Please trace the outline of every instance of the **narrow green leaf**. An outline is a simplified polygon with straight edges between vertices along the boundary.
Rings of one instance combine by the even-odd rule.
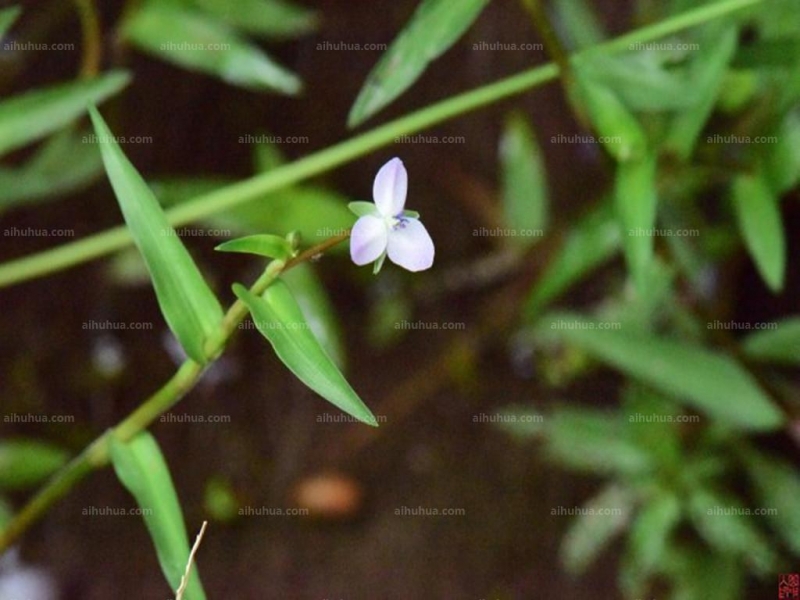
[[[52,474],[66,463],[69,456],[67,452],[50,444],[32,440],[15,439],[0,442],[0,490],[17,490],[27,488],[38,484]]]
[[[90,80],[81,80],[30,92],[11,98],[0,103],[0,156],[8,152],[36,141],[60,129],[84,114],[89,104],[98,104],[116,94],[128,84],[130,78],[125,72],[113,71]]]
[[[340,369],[344,369],[346,362],[345,348],[342,337],[342,333],[337,314],[332,305],[325,289],[312,266],[306,263],[302,263],[282,275],[282,279],[286,282],[300,307],[312,332],[322,347]]]
[[[651,500],[642,508],[632,525],[629,540],[628,550],[639,569],[647,573],[656,570],[663,558],[669,541],[669,537],[679,524],[681,517],[681,508],[680,503],[676,496],[670,493],[662,493]]]
[[[665,146],[674,152],[679,158],[686,160],[690,157],[701,133],[716,104],[728,66],[736,50],[738,32],[736,26],[724,25],[705,35],[699,42],[703,50],[695,53],[695,57],[690,67],[690,86],[696,88],[697,102],[674,117],[670,126],[668,135],[665,141]]]
[[[374,203],[362,201],[355,201],[348,203],[348,209],[358,217],[379,214],[376,206]]]
[[[123,25],[123,34],[135,45],[142,50],[181,67],[213,75],[230,84],[258,91],[273,90],[290,96],[300,92],[301,82],[295,75],[278,64],[259,48],[243,39],[224,24],[201,13],[157,2],[148,2],[135,11]]]
[[[588,409],[560,409],[545,419],[546,452],[550,457],[566,467],[586,473],[614,473],[626,475],[643,473],[652,467],[651,458],[646,451],[631,441],[626,433],[629,425],[616,415]]]
[[[795,110],[788,113],[776,133],[777,142],[769,147],[766,152],[764,168],[764,176],[768,181],[776,194],[783,194],[796,186],[800,180],[800,111]]]
[[[11,6],[0,10],[0,41],[2,41],[3,35],[7,32],[17,19],[21,13],[21,8],[18,6]]]
[[[177,590],[185,571],[190,552],[189,542],[179,501],[169,470],[156,440],[147,432],[142,432],[125,444],[111,435],[110,455],[113,466],[119,480],[134,497],[142,512],[145,524],[153,541],[162,571],[172,590]],[[195,565],[192,569],[184,597],[185,600],[202,600],[206,597]]]
[[[748,474],[754,485],[761,507],[767,510],[767,516],[776,534],[783,540],[796,556],[800,556],[800,477],[796,468],[785,460],[752,451],[747,453],[745,463]]]
[[[590,77],[586,73],[590,66],[583,66],[575,70],[577,77],[572,93],[574,101],[586,112],[601,140],[605,149],[619,162],[643,158],[647,149],[647,136],[636,118],[623,103],[612,89]]]
[[[778,429],[784,422],[784,416],[749,373],[731,358],[693,345],[676,341],[659,339],[642,333],[602,328],[596,323],[575,315],[559,315],[552,318],[553,322],[574,322],[575,328],[556,328],[558,336],[588,352],[598,359],[653,387],[714,417],[722,423],[745,430],[764,431]]]
[[[657,204],[656,173],[657,160],[655,155],[651,153],[642,158],[618,163],[616,173],[614,197],[616,214],[622,230],[623,246],[628,268],[640,291],[644,290],[646,277],[653,257],[654,239],[652,232],[656,222]]]
[[[293,253],[291,245],[285,238],[279,236],[268,234],[257,234],[228,241],[222,244],[218,245],[215,249],[219,251],[230,252],[248,253],[275,259],[284,260],[290,258]]]
[[[568,234],[566,239],[554,258],[547,266],[526,300],[524,313],[527,320],[531,321],[539,317],[542,309],[583,278],[615,255],[621,244],[620,229],[607,202],[603,202],[598,207],[578,221]]]
[[[693,491],[689,499],[688,509],[690,517],[698,532],[713,549],[722,554],[731,553],[747,559],[759,573],[765,574],[773,568],[776,557],[773,550],[753,521],[752,515],[743,514],[747,509],[734,497],[701,489]]]
[[[100,153],[93,144],[85,143],[84,136],[68,128],[57,133],[45,142],[32,158],[20,167],[0,167],[0,211],[21,205],[46,200],[80,191],[97,179],[103,173],[103,165]]]
[[[800,317],[793,317],[778,322],[776,329],[758,331],[747,336],[743,341],[742,348],[746,355],[752,359],[789,365],[800,365]]]
[[[734,179],[731,190],[732,201],[736,212],[738,225],[750,254],[763,280],[774,293],[782,290],[785,280],[787,244],[779,207],[779,201],[766,181],[759,175],[741,174]]]
[[[234,5],[228,0],[194,0],[195,5],[232,26],[253,35],[276,39],[296,38],[311,33],[318,28],[319,18],[316,12],[285,0],[238,0]]]
[[[371,71],[348,116],[348,126],[355,127],[393,101],[415,82],[424,71],[428,64],[446,52],[465,32],[488,4],[490,0],[422,0],[411,19]]]
[[[581,48],[594,46],[604,41],[607,37],[602,25],[588,0],[561,0],[553,5],[556,12],[557,23],[564,39],[568,40],[572,48],[576,50]]]
[[[90,113],[98,137],[105,167],[128,227],[146,263],[151,276],[162,314],[188,355],[197,362],[203,364],[207,361],[204,350],[204,342],[218,327],[223,315],[219,302],[204,280],[188,252],[167,220],[159,203],[144,181],[116,143],[110,131],[97,110],[92,108]]]
[[[507,118],[500,144],[500,158],[502,174],[503,203],[506,225],[510,228],[518,230],[542,231],[547,228],[548,216],[548,194],[543,155],[530,125],[522,114],[514,113]],[[518,235],[511,238],[522,245],[530,245],[539,240],[539,236]]]
[[[377,420],[352,388],[311,331],[300,308],[286,284],[279,280],[269,286],[262,298],[255,296],[241,285],[234,285],[234,292],[248,307],[258,330],[270,341],[276,354],[286,367],[311,389],[344,411],[366,424],[377,426]]]
[[[631,490],[617,485],[611,485],[604,489],[585,504],[563,539],[561,550],[561,558],[567,570],[572,573],[580,573],[586,570],[608,544],[628,526],[635,503],[635,497]]]

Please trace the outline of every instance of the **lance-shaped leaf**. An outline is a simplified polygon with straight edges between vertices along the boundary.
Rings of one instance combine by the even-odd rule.
[[[737,27],[725,25],[709,32],[701,41],[702,52],[698,52],[690,68],[690,84],[695,90],[697,101],[677,115],[670,126],[665,145],[681,158],[685,160],[691,156],[697,140],[713,110],[718,98],[723,80],[730,62],[735,52],[737,44]]]
[[[554,258],[546,268],[532,290],[526,302],[524,313],[529,321],[539,317],[540,310],[584,277],[614,256],[620,247],[620,230],[607,202],[603,202],[600,206],[578,221],[572,229]]]
[[[582,508],[581,514],[577,515],[563,540],[561,548],[561,558],[567,570],[573,573],[581,573],[591,564],[608,544],[628,526],[637,498],[629,488],[611,484],[587,502]]]
[[[653,256],[654,239],[652,229],[655,225],[657,208],[656,171],[657,157],[651,153],[642,158],[618,163],[615,182],[615,209],[622,231],[623,245],[628,268],[640,292],[644,289],[645,278]]]
[[[620,329],[606,329],[591,321],[576,315],[557,315],[551,320],[556,322],[569,321],[575,323],[574,327],[557,329],[558,336],[588,352],[598,359],[653,387],[714,417],[722,423],[744,430],[763,431],[778,429],[784,422],[784,416],[758,385],[752,375],[731,358],[690,344],[677,341],[660,339],[637,332],[630,332]]]
[[[218,327],[223,315],[219,302],[204,280],[197,267],[175,231],[169,224],[159,203],[140,175],[121,150],[99,113],[92,107],[91,116],[98,138],[105,167],[130,232],[146,263],[151,276],[162,314],[188,355],[198,363],[205,364],[204,342]]]
[[[282,275],[283,280],[288,284],[312,331],[321,345],[339,368],[344,368],[346,361],[345,351],[341,329],[336,312],[331,303],[325,288],[311,265],[307,263],[302,263]]]
[[[515,113],[508,118],[500,144],[500,155],[503,184],[503,204],[505,220],[508,227],[517,230],[518,234],[511,239],[523,245],[529,245],[538,241],[539,237],[535,236],[519,235],[524,230],[536,232],[546,229],[548,217],[548,195],[543,156],[530,125],[521,114]]]
[[[312,333],[297,302],[286,284],[277,279],[260,298],[238,284],[234,285],[234,293],[247,305],[256,326],[262,335],[270,341],[277,356],[304,384],[342,410],[369,425],[377,426],[377,421],[369,409],[358,396]]]
[[[59,132],[46,141],[26,163],[18,167],[0,167],[0,211],[16,206],[45,200],[79,191],[86,187],[102,174],[103,166],[100,153],[94,145],[85,143],[80,133],[75,132],[71,127]]]
[[[301,36],[312,32],[318,27],[319,21],[317,13],[304,7],[285,0],[238,0],[234,5],[228,0],[194,0],[194,4],[233,27],[256,36],[281,39]]]
[[[14,490],[21,489],[35,485],[39,483],[65,464],[68,458],[68,453],[62,449],[39,441],[20,439],[0,441],[0,490]]]
[[[637,119],[628,109],[612,89],[590,77],[587,70],[591,68],[590,64],[576,68],[577,77],[576,84],[572,89],[572,98],[582,110],[586,112],[594,128],[602,140],[604,148],[619,162],[643,158],[647,149],[647,137]]]
[[[26,93],[4,101],[0,105],[0,156],[8,152],[38,140],[60,129],[85,113],[88,105],[97,104],[114,95],[126,86],[130,79],[126,73],[117,71],[108,73],[93,79],[76,81]]]
[[[556,15],[556,25],[562,38],[568,40],[573,49],[594,46],[604,41],[607,37],[602,24],[593,9],[590,0],[562,0],[553,5]]]
[[[800,111],[794,110],[787,114],[777,131],[777,142],[767,149],[764,168],[764,175],[771,185],[776,194],[782,194],[797,185],[800,180]]]
[[[779,207],[779,200],[767,182],[759,175],[742,174],[734,179],[731,191],[732,201],[736,212],[739,229],[743,236],[750,255],[753,259],[762,278],[773,292],[779,292],[783,287],[785,278],[787,245]]]
[[[190,553],[189,542],[184,522],[184,518],[169,470],[156,440],[147,432],[142,432],[127,443],[120,442],[113,434],[110,439],[110,457],[117,477],[133,496],[141,510],[146,526],[153,541],[162,571],[172,590],[177,590],[184,574]],[[196,566],[192,569],[184,596],[184,600],[205,600],[205,595]]]
[[[679,500],[673,493],[663,492],[644,505],[632,525],[629,540],[628,551],[639,567],[647,573],[651,572],[658,567],[662,560],[669,542],[669,538],[678,525],[681,519],[681,509]]]
[[[393,101],[415,82],[424,71],[429,63],[437,58],[453,45],[471,25],[490,0],[422,0],[409,22],[381,58],[369,75],[348,116],[348,126],[355,127]]]
[[[246,253],[253,254],[270,258],[284,260],[290,258],[293,253],[292,245],[284,238],[279,236],[268,234],[257,234],[231,240],[219,245],[215,249],[219,251],[229,252]]]
[[[21,13],[21,8],[17,6],[12,6],[1,10],[0,11],[0,42],[6,32],[14,23]]]
[[[295,75],[278,64],[262,51],[242,38],[227,26],[201,13],[173,5],[149,2],[136,10],[125,23],[123,29],[125,36],[140,49],[184,68],[214,75],[228,83],[257,91],[271,90],[290,95],[298,93],[302,84]]]
[[[753,483],[761,507],[771,509],[767,515],[775,532],[780,536],[796,556],[800,556],[800,501],[800,476],[793,465],[781,459],[753,451],[746,453],[745,463],[749,476]]]
[[[791,365],[800,365],[800,317],[794,317],[777,322],[775,329],[758,331],[746,337],[743,342],[743,350],[747,356],[755,360]]]

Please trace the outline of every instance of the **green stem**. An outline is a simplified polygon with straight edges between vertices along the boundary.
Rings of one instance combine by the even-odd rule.
[[[205,351],[208,363],[204,366],[187,359],[167,382],[114,428],[101,435],[80,454],[57,473],[23,508],[0,534],[0,555],[4,552],[59,499],[68,493],[73,486],[91,472],[108,464],[109,458],[109,442],[112,435],[123,441],[129,440],[148,427],[160,416],[177,404],[196,384],[206,369],[222,352],[226,345],[248,313],[247,306],[240,300],[236,300],[226,313],[215,336],[207,341]],[[333,237],[311,248],[287,262],[273,260],[250,289],[253,294],[261,295],[271,283],[285,271],[322,253],[349,237],[349,232]]]
[[[468,112],[520,93],[558,78],[559,68],[553,62],[442,101],[287,165],[204,195],[168,211],[168,219],[175,226],[201,219],[327,171],[391,143],[395,138],[414,133]],[[128,246],[132,240],[125,227],[116,227],[80,240],[0,265],[0,288],[32,279],[101,257]],[[727,0],[710,5],[706,5],[624,35],[574,55],[571,60],[578,60],[589,52],[615,52],[696,26],[741,9],[759,4],[765,0]]]
[[[93,0],[74,0],[80,20],[83,36],[83,56],[80,74],[82,78],[91,78],[96,76],[99,72],[101,60],[102,48],[100,25],[97,11]]]

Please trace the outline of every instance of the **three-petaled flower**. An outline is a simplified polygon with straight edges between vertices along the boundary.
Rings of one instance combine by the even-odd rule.
[[[351,202],[348,207],[359,217],[352,230],[350,244],[351,259],[359,266],[374,262],[374,274],[379,271],[387,255],[392,262],[412,272],[422,271],[432,266],[435,252],[433,242],[426,229],[418,219],[420,215],[413,211],[404,210],[407,192],[408,179],[406,170],[400,158],[393,158],[380,169],[375,178],[373,186],[373,194],[374,204],[366,202]]]

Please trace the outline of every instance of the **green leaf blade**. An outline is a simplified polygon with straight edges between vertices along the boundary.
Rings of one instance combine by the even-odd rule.
[[[217,246],[215,250],[227,252],[247,253],[280,260],[285,260],[291,257],[293,253],[291,245],[286,239],[279,236],[268,234],[257,234],[228,241]]]
[[[189,356],[201,365],[207,363],[204,347],[206,339],[216,332],[223,317],[222,309],[216,297],[206,283],[188,252],[169,223],[159,203],[145,182],[118,146],[106,124],[93,107],[90,112],[97,133],[106,170],[126,222],[150,272],[160,308],[169,326]]]
[[[743,340],[742,349],[746,355],[755,360],[770,362],[787,365],[800,365],[800,317],[793,317],[777,322],[775,329],[759,331],[749,335]]]
[[[77,81],[32,91],[4,101],[0,105],[0,156],[11,151],[36,141],[60,129],[84,114],[88,105],[98,104],[122,90],[130,81],[129,75],[120,71],[113,71],[90,80]]]
[[[120,442],[113,434],[110,439],[110,455],[112,464],[119,480],[134,497],[142,512],[145,524],[153,541],[162,571],[172,590],[177,590],[184,575],[190,552],[190,548],[182,511],[167,464],[155,439],[147,432],[142,432],[127,443]],[[205,600],[205,594],[195,565],[192,570],[184,596],[185,600]]]
[[[734,180],[731,191],[731,196],[737,218],[738,225],[750,254],[763,280],[772,291],[778,293],[784,286],[787,255],[787,245],[779,205],[779,201],[769,185],[760,175],[739,175]]]
[[[279,279],[269,286],[263,296],[259,298],[240,285],[234,285],[234,293],[246,304],[260,333],[271,343],[276,354],[288,369],[308,387],[339,408],[366,424],[377,426],[377,421],[372,413],[355,392],[309,329],[302,311],[285,283]]]
[[[68,456],[67,452],[49,444],[33,440],[21,439],[13,439],[0,442],[0,490],[17,490],[26,488],[37,484],[48,477],[67,462]]]
[[[371,71],[348,116],[348,127],[355,127],[363,122],[396,99],[418,79],[430,63],[441,55],[459,39],[477,18],[490,0],[422,0],[411,19]]]

